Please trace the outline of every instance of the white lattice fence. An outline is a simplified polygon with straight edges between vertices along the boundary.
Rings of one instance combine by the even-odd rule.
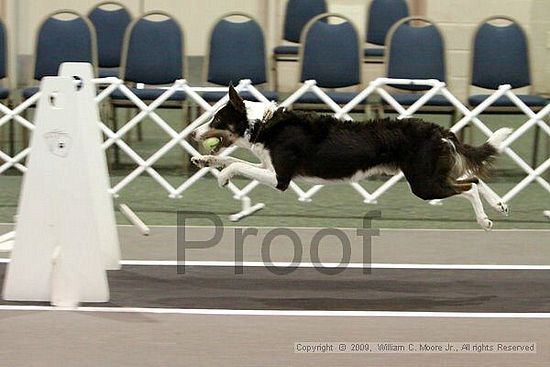
[[[98,123],[105,136],[103,148],[108,149],[115,144],[136,164],[136,168],[111,188],[111,193],[115,196],[140,176],[145,173],[151,176],[168,194],[172,198],[178,198],[191,186],[200,182],[202,177],[208,174],[218,177],[219,171],[214,168],[202,168],[178,186],[174,186],[154,168],[155,163],[177,146],[193,156],[200,154],[187,140],[193,130],[203,124],[208,123],[213,115],[228,99],[227,95],[212,106],[201,97],[200,92],[226,89],[193,87],[184,80],[177,80],[155,100],[148,104],[140,99],[118,78],[93,79],[93,82],[104,87],[95,99],[98,104],[103,101],[118,88],[135,106],[140,111],[115,132],[103,122]],[[351,119],[349,113],[372,94],[377,94],[396,110],[400,118],[413,116],[422,106],[436,94],[444,95],[463,116],[450,130],[457,132],[469,124],[476,127],[486,136],[490,136],[493,132],[477,117],[500,97],[506,96],[529,118],[502,143],[501,148],[526,174],[525,178],[501,197],[503,201],[508,202],[535,180],[550,193],[550,185],[541,175],[550,168],[550,157],[537,167],[531,167],[509,146],[536,124],[550,137],[550,128],[543,120],[550,111],[550,104],[536,113],[523,103],[512,91],[510,85],[503,85],[481,104],[471,111],[447,89],[445,83],[435,80],[417,80],[378,78],[372,82],[352,100],[346,105],[341,107],[316,85],[315,81],[307,81],[279,105],[286,107],[293,105],[301,96],[308,92],[316,94],[334,113],[337,118]],[[185,92],[187,97],[202,108],[205,112],[180,131],[175,130],[155,111],[175,93],[181,91]],[[125,140],[126,134],[144,121],[147,116],[171,139],[149,157],[141,157]],[[431,87],[428,91],[412,105],[407,108],[400,105],[383,87],[392,84],[413,84]],[[40,92],[13,109],[0,105],[0,112],[5,114],[0,120],[0,127],[12,119],[32,132],[34,125],[23,117],[22,113],[38,100]],[[235,199],[242,201],[243,209],[231,218],[236,220],[261,208],[263,204],[252,206],[248,195],[259,183],[253,180],[241,188],[231,183],[227,187],[233,194]],[[400,173],[391,177],[371,193],[357,182],[349,184],[353,189],[361,195],[365,203],[373,203],[404,177]],[[28,153],[27,147],[12,157],[8,153],[0,151],[0,174],[12,167],[25,173],[24,159]],[[315,185],[306,190],[292,181],[289,188],[296,193],[300,201],[311,201],[313,196],[321,191],[323,185]],[[235,87],[239,91],[247,90],[260,101],[268,102],[262,94],[251,84],[250,80],[243,80]],[[223,155],[230,155],[236,148],[224,150]]]

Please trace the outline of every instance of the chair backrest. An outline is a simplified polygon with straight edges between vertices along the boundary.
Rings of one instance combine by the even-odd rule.
[[[39,80],[46,76],[53,76],[57,75],[60,64],[64,62],[87,62],[92,64],[96,69],[97,63],[97,54],[95,30],[92,24],[89,20],[78,13],[70,10],[62,10],[51,14],[41,23],[37,34],[35,50],[34,78]]]
[[[147,13],[133,21],[129,26],[125,35],[122,54],[120,78],[126,81],[155,85],[172,83],[176,80],[184,78],[186,65],[185,60],[185,46],[183,30],[179,23],[167,13],[155,11]]]
[[[442,81],[446,80],[445,46],[442,33],[434,23],[424,18],[416,17],[409,17],[403,19],[394,25],[388,33],[386,44],[388,50],[386,53],[386,77],[391,78],[418,79],[436,79]],[[408,90],[425,90],[431,87],[423,86],[396,85],[397,88]]]
[[[7,38],[7,33],[5,25],[2,19],[0,19],[0,79],[6,78],[7,74],[7,53],[8,49]]]
[[[367,11],[367,19],[366,42],[378,45],[384,45],[388,30],[398,21],[409,16],[409,10],[406,0],[372,0]]]
[[[316,80],[318,86],[328,88],[337,88],[357,85],[361,83],[361,63],[362,53],[360,37],[355,27],[349,19],[338,14],[326,13],[316,17],[309,22],[302,33],[300,51],[300,82],[312,79]],[[330,23],[325,20],[329,18],[335,18],[341,21],[340,23]]]
[[[495,16],[487,19],[480,24],[474,35],[472,52],[471,85],[488,89],[497,89],[500,84],[510,84],[514,89],[531,85],[529,53],[527,37],[521,26],[512,18],[501,16]],[[506,22],[506,24],[491,24],[498,20]]]
[[[98,57],[98,67],[116,67],[120,66],[120,59],[124,35],[126,30],[132,19],[128,9],[121,4],[109,1],[98,4],[88,13],[88,17],[95,27],[97,39]]]
[[[248,15],[240,13],[231,13],[220,18],[215,24],[211,31],[208,44],[208,54],[206,67],[207,82],[226,86],[230,83],[236,84],[242,79],[250,79],[253,84],[267,83],[267,70],[265,44],[263,31],[258,23]],[[227,18],[238,17],[245,17],[243,22],[232,21]]]
[[[283,39],[292,42],[299,42],[303,29],[308,22],[313,18],[328,11],[327,5],[325,0],[288,0],[285,11],[283,34]]]

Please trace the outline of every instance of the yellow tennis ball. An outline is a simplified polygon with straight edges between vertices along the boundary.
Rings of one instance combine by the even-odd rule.
[[[220,139],[216,137],[212,137],[204,140],[202,144],[206,149],[211,150],[215,149],[215,148],[219,143],[220,145]]]

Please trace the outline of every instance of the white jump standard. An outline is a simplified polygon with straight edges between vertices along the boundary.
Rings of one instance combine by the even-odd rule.
[[[106,269],[120,269],[120,251],[111,196],[108,191],[109,185],[105,155],[101,148],[97,106],[94,102],[95,86],[91,83],[92,69],[90,64],[62,64],[61,74],[66,76],[42,78],[41,94],[37,104],[34,132],[31,141],[27,167],[20,197],[13,249],[4,282],[3,298],[7,300],[26,301],[48,301],[57,306],[74,307],[83,302],[105,302],[109,300],[109,290]],[[78,76],[83,83],[78,88],[73,77]]]

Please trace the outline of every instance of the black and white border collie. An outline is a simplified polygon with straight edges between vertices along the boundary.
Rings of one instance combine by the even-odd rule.
[[[293,178],[301,178],[317,183],[327,184],[332,182],[357,181],[373,175],[403,172],[413,194],[424,200],[441,199],[459,194],[471,202],[477,221],[484,230],[492,229],[492,222],[485,213],[480,198],[480,193],[493,208],[506,216],[509,208],[477,177],[485,177],[501,143],[513,130],[506,128],[498,129],[483,145],[474,147],[460,142],[453,133],[436,124],[412,118],[399,120],[377,119],[363,123],[339,120],[331,116],[307,112],[301,112],[278,108],[275,103],[267,103],[244,101],[231,85],[229,91],[229,101],[215,115],[211,121],[195,130],[191,135],[198,141],[217,136],[221,141],[210,155],[193,157],[191,162],[200,167],[214,167],[222,169],[218,178],[219,185],[224,187],[233,176],[238,175],[257,180],[263,184],[285,191]],[[234,144],[250,150],[261,160],[259,164],[251,163],[232,157],[219,157],[218,152]]]

